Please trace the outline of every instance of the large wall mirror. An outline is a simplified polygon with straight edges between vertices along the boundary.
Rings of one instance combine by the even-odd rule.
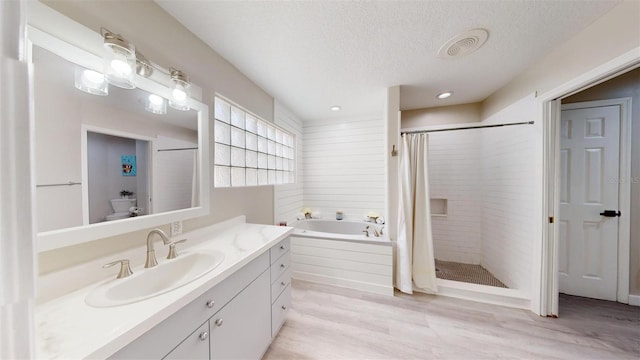
[[[208,107],[197,100],[189,99],[190,111],[177,110],[167,106],[168,87],[151,79],[139,79],[136,89],[124,89],[114,86],[109,86],[107,92],[86,89],[82,85],[100,80],[102,58],[30,25],[28,32],[31,43],[30,57],[33,64],[35,199],[39,250],[44,251],[208,214]]]

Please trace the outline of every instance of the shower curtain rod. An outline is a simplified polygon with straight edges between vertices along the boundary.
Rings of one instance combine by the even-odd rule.
[[[405,131],[401,131],[401,134],[424,133],[437,132],[447,131],[463,130],[483,128],[487,128],[500,127],[518,125],[529,125],[534,124],[534,121],[527,122],[510,123],[502,124],[498,124],[478,126],[473,126],[453,128],[427,130]]]
[[[180,148],[164,149],[160,149],[156,150],[159,152],[168,151],[175,151],[192,150],[196,150],[199,148],[195,147],[191,147],[193,148]]]

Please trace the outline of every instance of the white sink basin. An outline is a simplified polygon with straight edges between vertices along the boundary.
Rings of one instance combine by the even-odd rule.
[[[134,274],[125,278],[112,280],[94,289],[86,296],[85,301],[88,305],[95,307],[110,307],[128,304],[144,300],[171,291],[187,284],[201,277],[216,268],[224,260],[224,253],[213,250],[191,252],[185,251],[178,257],[164,262],[153,268],[139,270]]]

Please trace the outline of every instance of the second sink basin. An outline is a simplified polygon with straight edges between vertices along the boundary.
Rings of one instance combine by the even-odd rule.
[[[190,252],[185,251],[178,257],[160,264],[155,267],[142,270],[129,277],[110,281],[92,290],[84,300],[88,305],[96,307],[110,307],[128,304],[144,300],[173,290],[189,283],[201,277],[216,268],[224,259],[224,253],[214,250],[203,250]]]

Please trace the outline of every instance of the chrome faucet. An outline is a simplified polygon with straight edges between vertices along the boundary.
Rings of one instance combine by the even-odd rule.
[[[375,226],[371,226],[367,225],[365,229],[366,229],[365,231],[367,234],[368,237],[369,235],[367,230],[372,229],[373,233],[375,237],[380,237],[380,233]]]
[[[155,267],[158,263],[155,254],[153,243],[153,235],[156,234],[160,236],[163,241],[164,245],[169,245],[171,242],[164,232],[159,229],[155,229],[150,231],[147,237],[147,255],[145,264],[145,268]]]

